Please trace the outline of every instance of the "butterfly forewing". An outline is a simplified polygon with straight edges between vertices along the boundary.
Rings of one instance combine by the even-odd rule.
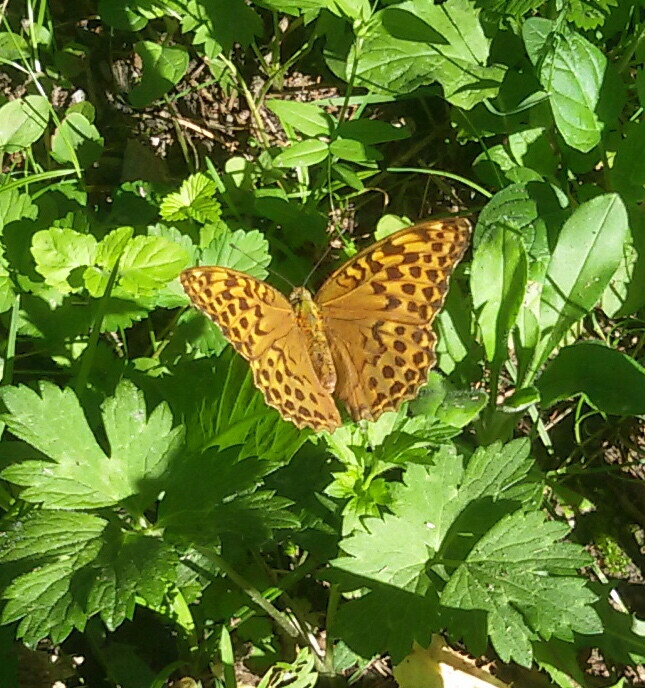
[[[268,404],[277,409],[284,418],[290,420],[300,428],[307,426],[317,430],[333,430],[340,425],[340,418],[332,397],[321,385],[316,375],[290,303],[282,294],[266,283],[240,272],[217,266],[186,269],[180,276],[181,283],[192,302],[220,327],[224,335],[241,355],[249,361],[255,384],[262,392]]]
[[[335,395],[344,402],[353,418],[376,419],[383,411],[396,409],[402,402],[415,396],[422,385],[426,383],[428,370],[435,364],[434,350],[436,339],[431,327],[434,318],[444,302],[450,276],[466,249],[470,235],[470,223],[463,218],[422,223],[400,231],[367,248],[342,266],[327,279],[314,298],[321,309],[325,329],[336,368],[338,379]]]

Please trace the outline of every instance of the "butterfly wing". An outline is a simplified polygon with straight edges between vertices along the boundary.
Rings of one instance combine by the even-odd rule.
[[[291,421],[299,428],[307,426],[315,430],[333,430],[340,425],[340,417],[332,397],[322,386],[318,380],[290,303],[282,294],[268,284],[241,272],[218,266],[185,269],[179,277],[183,287],[193,304],[218,325],[226,338],[243,357],[249,361],[256,387],[263,393],[267,404],[277,409],[284,418]]]
[[[374,420],[386,410],[395,410],[406,400],[414,397],[427,380],[427,373],[437,360],[434,352],[436,337],[431,327],[434,318],[443,305],[451,274],[466,250],[470,236],[470,223],[462,217],[421,223],[395,233],[362,251],[331,275],[316,294],[315,300],[321,310],[326,334],[330,344],[338,379],[335,393],[344,403],[355,420],[362,418]]]

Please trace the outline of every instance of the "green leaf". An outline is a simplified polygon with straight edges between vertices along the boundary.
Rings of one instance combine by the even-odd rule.
[[[0,108],[0,154],[14,153],[28,147],[34,143],[42,136],[49,121],[50,106],[46,98],[42,96],[31,95],[8,102]]]
[[[72,229],[61,227],[54,227],[37,232],[33,235],[31,251],[36,263],[36,269],[45,279],[46,284],[56,288],[62,293],[68,293],[79,290],[81,286],[80,279],[73,284],[69,282],[70,275],[76,268],[84,268],[93,264],[95,259],[97,242],[93,236],[77,232]]]
[[[610,348],[599,342],[581,342],[562,349],[546,368],[536,383],[541,395],[543,407],[548,407],[560,400],[583,394],[593,406],[604,413],[627,416],[637,416],[645,414],[645,369],[628,355]]]
[[[382,519],[366,519],[365,530],[342,540],[341,547],[349,556],[333,560],[332,565],[345,571],[411,592],[423,592],[428,589],[429,581],[426,571],[427,561],[445,545],[443,541],[456,518],[470,502],[487,497],[498,498],[505,494],[515,482],[525,477],[530,463],[527,459],[527,442],[511,442],[504,449],[502,458],[498,444],[477,451],[465,470],[452,451],[445,446],[434,455],[435,464],[431,466],[410,465],[405,472],[403,485],[394,488],[390,514],[385,514]]]
[[[331,154],[341,159],[361,163],[378,161],[383,159],[382,153],[358,140],[340,137],[330,143],[329,150]]]
[[[470,283],[474,309],[477,314],[477,319],[488,361],[494,363],[498,372],[507,355],[508,336],[515,323],[524,295],[528,274],[527,259],[522,241],[516,233],[501,226],[494,226],[483,237],[477,248],[472,262]]]
[[[489,169],[491,164],[496,164],[508,179],[516,182],[538,180],[545,178],[552,178],[555,174],[559,159],[554,154],[544,128],[537,127],[508,134],[506,142],[488,148],[475,159],[474,166],[479,176],[493,183],[497,182],[498,178],[493,171]]]
[[[620,192],[623,197],[638,202],[642,199],[643,189],[645,182],[645,131],[641,121],[625,128],[625,135],[618,146],[611,171],[612,184],[616,191]]]
[[[537,371],[573,324],[593,308],[600,298],[621,261],[628,228],[628,217],[624,206],[618,194],[603,194],[579,206],[563,226],[549,264],[540,301],[540,326],[542,337],[536,350],[532,367],[533,372]]]
[[[338,129],[338,135],[343,138],[356,140],[368,145],[382,143],[409,138],[411,134],[410,129],[404,126],[395,126],[387,122],[376,120],[361,118],[343,122]]]
[[[591,605],[597,598],[586,586],[585,578],[575,577],[576,569],[589,564],[591,560],[581,546],[559,542],[569,529],[565,524],[547,521],[541,512],[526,513],[518,511],[504,517],[485,534],[450,578],[441,596],[442,605],[460,609],[486,612],[488,634],[495,649],[504,662],[513,660],[524,666],[530,666],[532,659],[531,641],[537,633],[547,640],[553,636],[572,641],[574,631],[587,634],[600,632],[602,625]]]
[[[27,41],[20,35],[12,32],[4,31],[0,33],[0,60],[13,61],[19,61],[28,57],[29,53],[29,47]]]
[[[306,103],[277,99],[269,99],[267,103],[268,108],[276,114],[282,123],[290,126],[309,137],[321,136],[329,136],[334,128],[334,120],[320,107],[313,103]]]
[[[80,113],[72,112],[65,117],[52,137],[51,148],[52,157],[61,164],[70,163],[77,161],[82,168],[87,168],[99,159],[103,150],[104,140],[96,127],[92,124]]]
[[[320,163],[328,157],[329,153],[329,148],[328,144],[317,139],[309,139],[295,143],[277,155],[273,161],[274,166],[279,167],[305,167]]]
[[[66,514],[48,511],[37,511],[18,521],[14,521],[6,534],[3,548],[0,552],[0,560],[21,562],[31,566],[31,570],[16,577],[4,591],[4,596],[7,602],[2,611],[1,623],[9,623],[21,620],[16,634],[32,646],[49,634],[53,642],[61,642],[75,628],[83,631],[88,616],[82,604],[80,590],[73,590],[71,585],[72,579],[77,572],[94,560],[100,550],[102,543],[101,536],[108,523],[104,520],[88,514]]]
[[[406,0],[376,13],[367,25],[356,72],[357,82],[369,89],[389,94],[406,94],[421,86],[437,81],[442,85],[445,98],[453,104],[468,109],[485,99],[496,97],[504,74],[504,68],[500,66],[488,66],[490,43],[479,20],[479,11],[467,0],[448,0],[439,6],[420,0]]]
[[[359,176],[348,166],[341,163],[335,163],[331,169],[331,173],[334,178],[339,179],[345,184],[358,191],[361,191],[365,188],[363,183]]]
[[[179,191],[167,195],[163,200],[160,207],[160,214],[162,218],[170,222],[175,222],[188,219],[192,219],[201,224],[208,222],[218,222],[221,218],[221,206],[214,196],[218,193],[215,182],[203,173],[196,173],[188,177],[183,183]]]
[[[140,41],[133,46],[143,63],[143,75],[140,83],[133,88],[129,95],[130,101],[134,107],[144,107],[150,104],[170,91],[183,77],[187,71],[189,57],[186,49],[182,46],[169,47],[148,41]]]
[[[144,598],[148,605],[154,606],[161,604],[170,584],[175,581],[175,570],[179,562],[177,556],[169,546],[159,538],[152,537],[137,533],[117,531],[114,529],[109,532],[110,537],[95,564],[96,570],[87,602],[88,614],[99,613],[108,630],[113,631],[126,619],[132,619],[137,595]]]
[[[148,22],[148,19],[135,11],[137,7],[137,3],[132,3],[131,0],[99,0],[98,7],[98,11],[102,21],[115,29],[122,31],[136,32],[144,29]]]
[[[92,433],[76,396],[70,388],[62,390],[49,382],[40,383],[40,395],[25,386],[5,387],[0,396],[8,411],[2,417],[10,432],[45,455],[48,460],[28,460],[11,465],[3,471],[4,479],[25,487],[21,494],[22,499],[56,509],[93,508],[113,505],[135,496],[144,507],[156,494],[156,484],[182,444],[182,427],[172,428],[172,417],[166,405],[161,403],[148,417],[143,396],[130,382],[120,382],[113,397],[107,399],[103,405],[104,426],[111,448],[110,457],[106,456]]]
[[[566,28],[556,32],[554,21],[536,17],[527,20],[523,26],[523,36],[530,59],[537,68],[540,83],[550,95],[551,106],[557,127],[567,144],[573,148],[585,152],[592,150],[600,142],[603,126],[597,113],[601,89],[607,65],[607,59],[600,50],[579,34]]]
[[[191,0],[186,7],[182,7],[178,14],[182,16],[182,28],[184,32],[195,30],[193,42],[198,45],[203,44],[207,57],[212,60],[222,52],[229,53],[235,43],[245,47],[250,45],[256,37],[262,34],[263,27],[262,22],[257,13],[242,0]]]
[[[341,541],[340,547],[348,555],[332,560],[332,576],[341,579],[348,588],[367,587],[373,591],[364,603],[358,601],[351,609],[361,616],[358,622],[349,614],[342,617],[343,629],[360,638],[376,652],[381,643],[365,639],[365,629],[381,622],[380,601],[384,605],[388,637],[397,637],[395,644],[398,655],[409,653],[414,638],[421,642],[419,624],[388,608],[400,599],[411,615],[414,607],[427,609],[425,633],[440,629],[447,621],[438,615],[437,597],[450,577],[449,570],[468,560],[468,555],[494,531],[498,521],[521,505],[527,507],[538,504],[542,486],[527,478],[531,464],[528,440],[515,440],[502,447],[500,443],[476,450],[465,468],[452,449],[444,446],[433,455],[434,465],[409,465],[403,476],[403,485],[393,485],[389,512],[381,518],[367,518],[352,534]],[[574,546],[560,545],[559,552],[566,561],[558,561],[567,572],[580,561],[587,561]],[[484,617],[468,616],[472,628],[462,629],[469,642],[481,637],[486,628]],[[508,642],[524,643],[524,627],[510,628]],[[552,582],[551,574],[562,573],[553,567],[546,574],[546,582]],[[460,614],[471,607],[466,604],[458,604]],[[521,572],[512,579],[521,585]],[[555,524],[560,537],[563,526]],[[542,515],[537,511],[533,516],[542,520]],[[521,553],[521,541],[516,550]]]
[[[2,621],[6,623],[21,619],[17,635],[29,643],[36,643],[48,634],[58,643],[65,638],[74,627],[82,631],[88,618],[98,612],[108,628],[112,631],[127,618],[132,618],[136,596],[142,597],[151,606],[160,604],[170,584],[174,581],[178,558],[162,540],[138,533],[122,532],[120,528],[108,525],[107,521],[90,514],[39,510],[30,513],[7,530],[0,551],[0,561],[18,563],[31,570],[16,577],[4,592],[8,602],[3,611]]]
[[[15,300],[16,292],[4,259],[0,257],[0,313],[5,312],[11,308]]]
[[[234,232],[227,230],[214,239],[208,247],[204,249],[201,256],[200,265],[219,265],[247,273],[261,280],[268,275],[266,268],[271,261],[268,241],[259,230],[246,231],[241,229]]]
[[[133,227],[121,227],[112,231],[101,240],[96,248],[94,265],[87,268],[83,274],[85,285],[90,295],[96,298],[103,296],[112,271],[117,260],[132,237]]]
[[[188,263],[188,256],[185,250],[177,244],[162,237],[154,236],[137,236],[126,245],[121,258],[119,277],[119,285],[132,294],[148,293],[159,289],[178,276]]]

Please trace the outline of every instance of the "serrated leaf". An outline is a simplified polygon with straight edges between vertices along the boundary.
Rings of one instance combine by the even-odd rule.
[[[0,397],[9,411],[2,416],[9,431],[44,454],[50,460],[28,460],[10,465],[3,472],[3,478],[26,488],[20,494],[25,501],[42,503],[49,508],[67,509],[109,506],[134,496],[144,506],[156,496],[156,483],[172,458],[180,449],[182,441],[182,427],[172,428],[172,418],[165,404],[160,404],[148,418],[143,395],[129,382],[124,381],[118,386],[114,396],[106,400],[103,409],[105,428],[112,447],[110,458],[106,456],[92,433],[76,396],[70,388],[62,390],[49,382],[40,383],[40,395],[25,386],[4,387]]]
[[[441,596],[441,603],[446,606],[469,610],[486,611],[488,632],[494,647],[504,661],[512,660],[529,667],[532,660],[531,641],[538,632],[545,640],[553,636],[571,640],[574,632],[597,633],[603,626],[591,605],[597,598],[585,585],[586,579],[575,577],[576,568],[589,564],[591,559],[580,546],[559,542],[569,529],[566,525],[547,521],[541,512],[525,513],[520,511],[506,516],[485,534],[450,578]]]
[[[98,298],[103,296],[116,261],[120,257],[133,234],[133,227],[121,227],[112,231],[101,240],[97,246],[93,265],[87,268],[83,274],[84,285],[92,297]]]
[[[443,88],[445,98],[455,105],[468,109],[487,98],[494,98],[497,94],[504,75],[504,68],[496,65],[488,66],[490,43],[479,20],[479,11],[468,0],[450,0],[438,6],[422,0],[407,0],[377,12],[367,24],[356,72],[357,82],[367,88],[389,94],[403,94],[439,80]],[[347,79],[353,64],[348,62]]]
[[[265,268],[270,264],[271,257],[268,251],[268,241],[259,230],[246,231],[241,229],[234,232],[224,231],[212,241],[210,245],[203,250],[200,261],[200,265],[219,265],[247,273],[259,279],[264,279],[268,273]]]
[[[221,206],[216,199],[217,189],[215,182],[209,177],[202,173],[190,175],[182,184],[179,191],[167,195],[163,200],[160,207],[160,214],[165,220],[174,222],[188,219],[192,219],[200,223],[212,222],[217,223],[221,217]]]
[[[134,533],[122,533],[111,531],[111,540],[95,563],[97,569],[91,590],[88,596],[87,607],[90,614],[99,613],[107,628],[113,631],[126,619],[131,619],[135,608],[135,596],[142,596],[150,606],[159,605],[170,584],[176,579],[175,568],[178,564],[178,559],[171,547],[160,539]]]
[[[36,269],[45,279],[46,284],[56,288],[62,293],[68,293],[80,289],[81,283],[71,285],[67,279],[75,269],[93,265],[96,253],[97,241],[93,236],[79,233],[72,229],[60,227],[54,227],[34,233],[32,240],[31,252],[36,263]]]
[[[188,256],[182,247],[162,237],[152,236],[137,236],[126,245],[121,258],[119,273],[119,285],[124,289],[132,294],[149,293],[159,289],[178,276],[182,269],[188,265]]]
[[[27,644],[34,644],[49,634],[54,642],[60,642],[75,628],[82,631],[88,617],[79,599],[70,588],[72,576],[94,559],[102,546],[101,536],[107,524],[103,519],[84,514],[53,514],[44,510],[32,514],[23,521],[15,521],[7,534],[0,559],[8,561],[25,561],[34,566],[32,570],[16,577],[4,591],[4,596],[7,602],[2,611],[2,624],[20,620],[17,633]]]

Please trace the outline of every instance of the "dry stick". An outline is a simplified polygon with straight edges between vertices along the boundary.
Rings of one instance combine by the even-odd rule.
[[[261,115],[257,107],[253,97],[239,71],[233,63],[221,54],[219,57],[229,70],[241,89],[247,102],[250,111],[255,121],[259,136],[265,149],[268,149],[270,145]]]

